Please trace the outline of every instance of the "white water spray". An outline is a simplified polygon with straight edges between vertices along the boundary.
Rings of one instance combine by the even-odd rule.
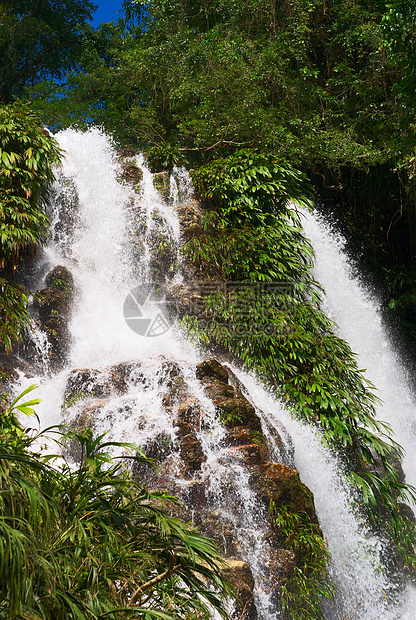
[[[193,393],[204,405],[204,427],[198,434],[207,461],[200,476],[208,481],[212,504],[220,510],[231,481],[243,515],[239,517],[231,510],[227,515],[235,524],[240,535],[242,556],[249,562],[257,584],[263,581],[264,563],[261,558],[264,538],[264,524],[248,483],[248,475],[235,459],[226,459],[219,449],[220,437],[224,432],[212,403],[204,394],[194,375],[194,367],[201,359],[200,354],[172,328],[161,337],[142,337],[131,331],[123,317],[123,306],[126,296],[138,283],[137,279],[150,277],[152,235],[161,225],[178,247],[180,236],[179,222],[174,210],[168,207],[154,187],[152,176],[141,158],[136,161],[144,173],[139,195],[117,181],[119,168],[107,138],[96,129],[83,134],[68,130],[56,136],[67,155],[63,163],[62,182],[77,192],[75,213],[70,214],[77,227],[73,234],[55,235],[43,258],[51,267],[61,263],[72,272],[78,292],[70,328],[73,342],[68,367],[57,376],[30,378],[22,387],[35,381],[40,384],[39,397],[43,400],[38,410],[43,427],[61,422],[62,411],[67,423],[77,423],[77,416],[90,416],[96,434],[107,433],[106,440],[132,442],[143,446],[162,433],[175,443],[174,414],[162,406],[166,388],[162,382],[166,359],[179,365]],[[76,381],[77,375],[94,376],[95,386],[105,384],[109,372],[115,372],[121,362],[133,365],[122,394],[92,394],[86,408],[82,398],[61,408],[68,394],[68,381]],[[171,183],[171,197],[174,207],[191,193],[188,177],[177,170]],[[261,589],[258,598],[259,620],[279,620],[272,608],[269,594]],[[171,475],[175,474],[175,464],[173,456]],[[58,215],[54,221],[58,227],[60,222]],[[177,276],[171,280],[176,283],[181,279]],[[58,198],[63,195],[59,188]]]
[[[304,213],[303,227],[306,235],[312,243],[315,254],[315,263],[314,274],[325,290],[324,307],[326,314],[338,325],[338,334],[348,342],[356,355],[359,368],[365,369],[365,376],[375,387],[377,395],[383,403],[377,408],[377,417],[391,426],[393,437],[404,449],[403,468],[407,484],[416,485],[416,453],[414,449],[416,442],[416,405],[410,388],[406,371],[392,345],[383,325],[379,302],[369,289],[362,284],[353,272],[353,267],[344,250],[345,240],[338,234],[334,233],[326,223],[316,214]],[[415,614],[416,589],[409,585],[400,608],[393,617],[402,620],[414,620]]]
[[[394,438],[405,450],[403,466],[407,482],[416,487],[416,405],[409,386],[405,370],[391,344],[382,323],[382,319],[378,301],[360,282],[354,275],[351,265],[344,251],[344,241],[341,236],[332,233],[328,226],[318,217],[310,214],[305,214],[303,225],[307,237],[311,240],[316,256],[314,273],[317,280],[322,284],[326,294],[324,298],[324,308],[327,314],[339,326],[339,335],[349,343],[353,352],[357,354],[358,367],[365,369],[365,376],[376,388],[376,395],[383,401],[377,412],[378,418],[390,424],[394,433]]]

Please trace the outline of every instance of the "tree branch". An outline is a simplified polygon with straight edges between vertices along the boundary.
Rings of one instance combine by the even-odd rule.
[[[165,579],[166,579],[181,565],[175,565],[174,558],[175,557],[171,556],[169,567],[163,572],[141,586],[139,586],[132,596],[130,600],[131,605],[135,604],[141,595],[146,591],[152,588]]]

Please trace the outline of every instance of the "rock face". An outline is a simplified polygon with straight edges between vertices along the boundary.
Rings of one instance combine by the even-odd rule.
[[[51,367],[54,370],[59,370],[65,365],[70,345],[69,323],[74,292],[74,283],[72,275],[67,268],[60,266],[56,266],[48,275],[46,279],[46,287],[39,292],[35,298],[34,305],[37,320],[48,339],[50,346],[49,354]]]
[[[65,393],[64,416],[73,429],[93,428],[97,434],[107,427],[109,435],[106,439],[133,439],[117,435],[124,420],[137,429],[135,433],[145,455],[156,462],[156,469],[140,462],[134,465],[134,474],[153,489],[164,489],[181,498],[183,503],[170,507],[173,514],[195,524],[201,532],[214,540],[223,551],[228,563],[227,574],[235,586],[237,596],[231,618],[245,620],[258,620],[254,594],[265,589],[278,608],[280,587],[295,568],[295,552],[289,548],[282,548],[276,528],[269,515],[271,501],[277,511],[281,505],[294,512],[307,513],[311,521],[317,524],[312,495],[300,480],[298,472],[287,465],[271,461],[262,430],[262,425],[255,408],[244,395],[232,371],[215,359],[208,359],[194,367],[184,367],[175,362],[158,358],[151,372],[138,361],[122,363],[99,371],[94,369],[76,369],[69,375]],[[249,529],[257,527],[256,536],[261,537],[261,555],[265,558],[260,571],[253,575],[254,552],[247,551],[247,541],[253,545]],[[66,453],[74,459],[80,458],[69,442]]]

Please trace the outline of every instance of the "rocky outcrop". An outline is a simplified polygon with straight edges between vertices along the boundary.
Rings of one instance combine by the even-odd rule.
[[[143,176],[143,172],[135,163],[136,154],[133,150],[126,147],[127,148],[121,148],[117,150],[117,155],[120,166],[120,171],[118,177],[119,181],[132,186],[135,192],[140,192],[140,186]]]
[[[247,562],[236,560],[228,560],[225,572],[226,575],[233,584],[235,588],[237,596],[234,608],[231,614],[231,618],[239,619],[243,617],[246,620],[257,620],[257,613],[254,601],[255,583],[250,566]]]
[[[300,480],[298,472],[285,464],[272,462],[262,432],[262,424],[255,408],[244,395],[238,380],[229,368],[211,358],[190,369],[165,359],[156,360],[156,369],[149,374],[139,361],[122,363],[99,371],[94,369],[76,369],[69,375],[65,395],[64,415],[73,429],[94,428],[104,420],[110,430],[120,424],[122,416],[131,417],[138,429],[143,428],[142,451],[156,464],[156,468],[147,463],[135,463],[133,472],[152,489],[164,489],[181,498],[182,502],[171,506],[172,514],[193,523],[220,546],[228,562],[227,574],[235,585],[237,596],[232,618],[244,620],[257,620],[254,595],[258,589],[266,588],[275,598],[278,607],[280,585],[294,572],[295,552],[289,548],[282,548],[275,525],[269,518],[269,507],[272,502],[275,510],[284,505],[285,510],[307,514],[312,523],[317,523],[312,494]],[[249,493],[254,512],[263,515],[262,553],[266,559],[262,571],[262,582],[255,582],[241,536],[246,525],[245,513],[248,508],[235,480],[234,471],[247,481],[244,493]],[[216,470],[221,467],[230,477],[223,492],[216,488]],[[149,403],[157,403],[158,412],[154,417],[145,406],[137,414],[138,398]],[[79,458],[69,442],[66,448],[73,458]],[[214,407],[214,411],[207,409],[207,403]],[[219,443],[212,443],[216,435]]]
[[[204,386],[207,394],[217,408],[220,414],[221,420],[227,428],[232,428],[244,426],[248,427],[253,431],[261,432],[261,423],[255,412],[254,408],[243,395],[239,389],[229,384],[229,376],[233,374],[223,366],[216,359],[209,359],[198,365],[196,371],[196,376]]]
[[[73,277],[67,268],[60,266],[56,266],[48,275],[45,282],[46,287],[36,294],[34,301],[34,307],[36,315],[36,320],[47,337],[50,345],[49,355],[50,363],[52,370],[59,370],[66,364],[70,343],[69,322],[71,314],[71,310],[74,293],[74,284]]]
[[[155,188],[162,196],[165,200],[169,200],[170,190],[170,180],[169,173],[165,171],[154,173],[153,178],[153,184]]]

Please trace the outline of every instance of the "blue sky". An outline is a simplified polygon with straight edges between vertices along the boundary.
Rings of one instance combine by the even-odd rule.
[[[123,3],[123,0],[93,0],[95,4],[99,7],[94,15],[93,24],[95,26],[97,26],[103,22],[109,22],[107,21],[117,20],[120,15],[116,13],[121,7]]]

